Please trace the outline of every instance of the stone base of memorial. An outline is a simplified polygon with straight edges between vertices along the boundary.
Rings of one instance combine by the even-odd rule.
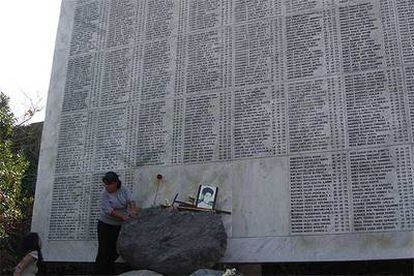
[[[119,236],[117,245],[119,254],[129,265],[135,269],[142,269],[154,271],[163,274],[167,274],[188,275],[197,270],[203,268],[210,268],[219,261],[225,252],[227,244],[227,237],[224,226],[219,215],[208,212],[197,212],[179,211],[172,209],[165,209],[152,208],[142,210],[138,217],[127,222],[123,225]]]

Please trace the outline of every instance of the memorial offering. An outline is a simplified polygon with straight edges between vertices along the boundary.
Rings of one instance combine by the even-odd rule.
[[[210,209],[214,209],[218,190],[218,188],[216,187],[211,186],[207,185],[200,185],[197,197],[197,200],[196,207]]]

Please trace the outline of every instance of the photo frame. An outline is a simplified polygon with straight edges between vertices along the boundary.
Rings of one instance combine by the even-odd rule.
[[[196,201],[196,207],[201,208],[210,209],[214,209],[216,202],[217,195],[218,191],[218,187],[207,185],[200,185],[198,191]]]

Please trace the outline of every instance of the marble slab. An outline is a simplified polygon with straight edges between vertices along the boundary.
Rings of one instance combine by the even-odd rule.
[[[97,249],[96,225],[100,210],[101,179],[106,171],[116,171],[140,207],[145,208],[172,201],[176,193],[182,202],[197,194],[199,185],[218,186],[217,208],[232,212],[222,217],[228,236],[228,249],[221,262],[244,263],[367,260],[414,258],[414,134],[414,32],[409,24],[414,18],[414,1],[341,0],[329,1],[248,1],[230,0],[210,1],[206,6],[204,0],[62,0],[62,4],[43,132],[32,224],[32,230],[40,233],[45,261],[94,261]]]

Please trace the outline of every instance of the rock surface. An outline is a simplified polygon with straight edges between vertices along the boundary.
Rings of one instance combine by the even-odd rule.
[[[129,221],[123,224],[118,240],[118,251],[122,258],[131,266],[136,269],[144,269],[154,271],[163,274],[187,275],[198,269],[211,267],[224,255],[227,243],[227,236],[220,216],[214,213],[202,212],[195,212],[179,211],[171,209],[164,209],[152,208],[142,210],[138,218]]]
[[[221,276],[223,275],[223,271],[208,269],[199,269],[191,274],[190,276]]]

